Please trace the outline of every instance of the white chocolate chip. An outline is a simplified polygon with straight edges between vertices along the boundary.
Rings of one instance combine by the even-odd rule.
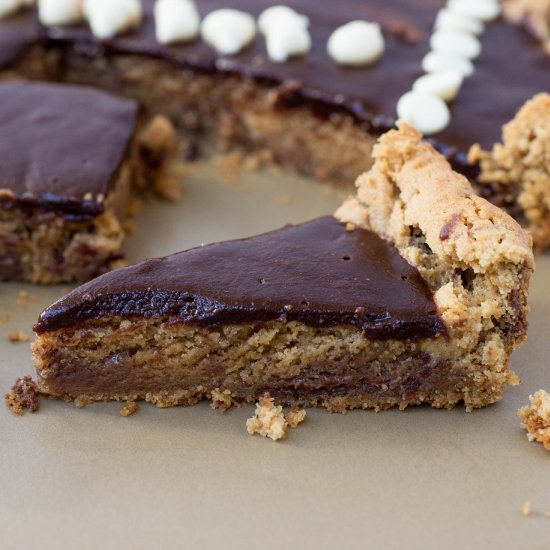
[[[38,9],[39,19],[42,24],[48,26],[69,25],[81,22],[83,19],[83,0],[38,0]]]
[[[448,5],[449,8],[457,13],[469,16],[487,23],[497,18],[501,12],[501,7],[498,0],[449,0]]]
[[[474,36],[465,32],[448,29],[441,29],[435,31],[432,35],[430,41],[430,45],[433,51],[438,52],[454,54],[469,59],[475,59],[481,54],[481,42]]]
[[[258,28],[266,36],[266,49],[271,60],[279,63],[287,61],[291,57],[306,54],[311,48],[311,37],[308,31],[309,21],[307,17],[284,5],[277,5],[269,8],[263,11],[258,18]]]
[[[21,9],[27,6],[34,4],[34,0],[30,2],[27,0],[0,0],[0,19],[7,17],[15,13]]]
[[[467,15],[445,8],[439,11],[436,18],[435,25],[435,29],[450,29],[465,32],[480,36],[483,32],[485,27],[482,21]]]
[[[327,51],[334,61],[342,65],[363,66],[371,64],[380,58],[384,51],[385,47],[384,39],[380,27],[377,23],[372,23],[365,21],[353,21],[340,27],[333,32],[330,37],[327,44]]]
[[[84,0],[84,15],[90,25],[92,32],[97,38],[104,39],[111,38],[139,25],[143,16],[142,8],[140,0]]]
[[[399,100],[397,106],[397,113],[399,118],[410,124],[425,135],[430,135],[442,131],[450,123],[450,113],[448,108],[444,101],[439,97],[434,95],[411,91],[403,95]]]
[[[6,17],[19,10],[22,6],[22,2],[19,0],[0,0],[0,18]]]
[[[157,0],[154,7],[156,40],[162,44],[168,44],[193,40],[198,37],[200,26],[200,17],[196,7],[192,0]]]
[[[417,92],[435,95],[448,102],[453,100],[459,92],[464,77],[461,73],[453,71],[446,71],[442,72],[436,72],[427,74],[420,77],[414,82],[412,89]]]
[[[287,21],[291,20],[300,21],[306,29],[309,25],[309,19],[305,16],[297,12],[288,6],[281,5],[277,5],[266,9],[260,15],[258,19],[258,28],[262,34],[267,35],[270,30],[284,25]]]
[[[229,9],[219,9],[210,13],[203,19],[200,30],[203,40],[212,46],[220,53],[226,55],[231,55],[236,54],[253,41],[256,33],[256,27],[254,18],[247,13],[239,10]]]
[[[311,38],[307,29],[300,20],[292,19],[288,19],[284,25],[277,27],[271,27],[269,31],[266,35],[266,46],[269,58],[273,61],[279,63],[286,62],[288,58],[305,54],[311,50]]]
[[[431,51],[422,59],[422,67],[424,71],[428,73],[444,71],[455,71],[460,73],[466,77],[472,75],[474,71],[474,67],[471,61],[465,58],[449,53]]]

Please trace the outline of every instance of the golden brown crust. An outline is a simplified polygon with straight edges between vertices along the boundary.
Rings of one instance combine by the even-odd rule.
[[[227,325],[205,329],[177,323],[174,318],[161,319],[136,319],[108,318],[70,329],[61,329],[40,335],[33,346],[40,391],[52,397],[74,401],[80,406],[96,401],[144,399],[161,407],[194,404],[202,399],[210,399],[223,410],[223,406],[255,402],[260,394],[267,389],[279,404],[324,407],[334,412],[343,412],[352,408],[373,408],[377,410],[428,403],[437,408],[452,408],[462,401],[468,410],[490,404],[500,399],[504,387],[517,379],[503,365],[502,341],[495,335],[480,343],[469,334],[451,341],[444,337],[411,343],[391,340],[377,341],[368,340],[360,329],[349,326],[319,329],[294,322],[274,321],[261,324]]]
[[[520,426],[526,430],[529,441],[537,441],[543,444],[545,449],[550,451],[550,394],[544,390],[539,390],[529,397],[530,405],[519,409],[518,414],[521,420]]]
[[[464,373],[476,370],[504,374],[501,384],[516,384],[518,379],[507,367],[510,354],[524,339],[526,330],[527,292],[533,261],[530,235],[503,211],[476,195],[467,179],[453,171],[447,161],[428,144],[423,141],[419,133],[407,125],[399,123],[399,129],[384,134],[374,150],[375,163],[371,171],[359,177],[357,194],[341,206],[336,215],[340,220],[371,229],[394,243],[404,257],[417,268],[433,292],[439,312],[446,325],[450,338],[449,346],[455,348],[457,369],[461,364]]]
[[[522,107],[514,119],[503,127],[502,143],[495,144],[491,151],[484,151],[478,144],[472,147],[469,154],[470,162],[479,164],[481,171],[479,178],[480,184],[498,189],[498,194],[502,196],[508,195],[521,208],[527,228],[531,231],[536,249],[542,249],[550,246],[550,94],[542,93],[537,95]]]
[[[488,268],[504,261],[516,264],[522,263],[531,268],[533,264],[530,236],[510,216],[477,195],[465,177],[453,171],[445,158],[434,150],[432,146],[424,142],[418,132],[408,125],[401,123],[398,130],[387,132],[379,141],[374,150],[375,164],[373,170],[362,175],[357,181],[357,196],[339,209],[336,215],[343,220],[371,228],[400,247],[406,246],[409,240],[408,227],[416,227],[421,230],[431,250],[449,264],[464,264],[479,272],[485,272]]]

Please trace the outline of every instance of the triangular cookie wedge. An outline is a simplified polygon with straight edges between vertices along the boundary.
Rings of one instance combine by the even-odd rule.
[[[145,399],[160,406],[187,405],[222,394],[235,403],[253,402],[266,391],[280,403],[320,406],[336,411],[358,408],[384,409],[424,403],[450,408],[462,401],[468,410],[498,401],[505,386],[518,380],[508,368],[509,355],[525,336],[527,287],[533,266],[530,235],[506,214],[475,195],[466,179],[452,171],[447,162],[411,128],[404,126],[381,137],[373,169],[358,179],[358,194],[331,216],[256,237],[206,246],[108,273],[72,291],[43,312],[35,328],[34,354],[40,390],[46,395],[78,402]]]

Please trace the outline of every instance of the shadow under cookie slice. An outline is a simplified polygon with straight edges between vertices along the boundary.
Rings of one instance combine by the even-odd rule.
[[[468,410],[497,401],[505,386],[518,380],[508,368],[509,354],[525,339],[527,289],[533,261],[530,236],[508,215],[475,195],[466,179],[453,172],[447,162],[412,129],[405,127],[384,136],[375,150],[375,167],[358,180],[358,195],[341,206],[335,218],[329,216],[248,239],[210,245],[111,272],[69,293],[43,312],[35,328],[34,356],[40,391],[53,397],[81,401],[145,399],[160,406],[189,405],[224,391],[234,403],[253,402],[266,391],[280,404],[322,406],[336,412],[354,408],[384,409],[425,403],[450,408],[463,401]]]

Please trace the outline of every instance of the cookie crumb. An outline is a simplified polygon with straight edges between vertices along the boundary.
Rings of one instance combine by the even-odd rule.
[[[21,342],[25,342],[29,341],[29,335],[23,331],[17,330],[12,331],[8,332],[7,336],[9,341],[13,343]]]
[[[162,198],[170,202],[177,202],[181,200],[182,194],[182,180],[189,173],[181,162],[173,161],[165,166],[159,173],[154,186],[155,193]]]
[[[545,449],[550,451],[550,394],[542,389],[529,396],[530,405],[523,407],[518,410],[518,415],[521,420],[520,426],[526,430],[529,441],[537,441],[543,444]]]
[[[133,415],[138,409],[138,405],[136,401],[127,401],[125,405],[119,411],[121,416],[126,417]]]
[[[528,500],[524,502],[522,509],[522,515],[525,516],[529,516],[531,513],[531,504],[529,500]]]
[[[264,167],[269,166],[273,163],[273,155],[269,150],[265,149],[261,149],[252,153],[248,153],[246,157],[244,157],[243,162],[243,169],[249,172],[255,172]]]
[[[283,206],[291,204],[292,200],[292,197],[288,194],[284,194],[286,195],[281,196],[277,203],[282,206]]]
[[[296,428],[300,423],[304,421],[307,413],[304,409],[300,409],[296,406],[293,406],[289,412],[285,414],[285,419],[287,423],[290,428]]]
[[[134,222],[130,220],[126,220],[121,224],[124,232],[127,236],[132,235],[134,234],[136,230],[136,226]]]
[[[5,401],[12,412],[18,416],[22,416],[25,408],[32,413],[38,411],[38,397],[39,393],[37,390],[36,385],[31,376],[28,375],[22,378],[18,378],[13,386],[5,396]]]
[[[142,202],[139,198],[135,197],[130,200],[127,210],[128,215],[130,216],[134,216],[138,214],[141,209],[143,203]]]
[[[75,406],[78,408],[83,408],[90,404],[92,402],[90,398],[84,395],[80,396],[77,396],[74,401]]]
[[[139,147],[141,155],[145,158],[149,167],[153,172],[153,178],[144,177],[141,187],[146,187],[151,179],[154,183],[153,188],[155,193],[163,199],[173,202],[179,201],[181,197],[181,180],[185,172],[183,166],[183,162],[175,157],[181,145],[176,136],[176,131],[172,123],[165,116],[157,115],[142,128],[139,137]],[[172,160],[166,163],[167,158]],[[136,205],[130,205],[130,209]]]
[[[223,183],[232,184],[236,184],[238,180],[243,167],[244,157],[242,153],[238,152],[232,152],[219,155],[216,157],[215,162],[219,175]]]
[[[231,395],[231,391],[226,389],[227,390],[222,391],[218,388],[211,391],[211,401],[212,399],[211,407],[223,413],[224,413],[232,407],[234,403]]]
[[[27,292],[27,291],[22,290],[18,292],[18,296],[16,300],[16,305],[19,307],[23,307],[29,304],[34,304],[37,300],[38,299]]]
[[[264,437],[268,437],[275,441],[282,439],[286,436],[286,431],[288,424],[282,411],[282,406],[278,406],[274,404],[274,400],[267,391],[259,399],[256,405],[255,416],[250,418],[246,422],[247,432],[252,435],[257,433]]]
[[[346,222],[345,228],[346,232],[353,232],[355,229],[355,225],[352,223],[348,222],[347,224]]]

